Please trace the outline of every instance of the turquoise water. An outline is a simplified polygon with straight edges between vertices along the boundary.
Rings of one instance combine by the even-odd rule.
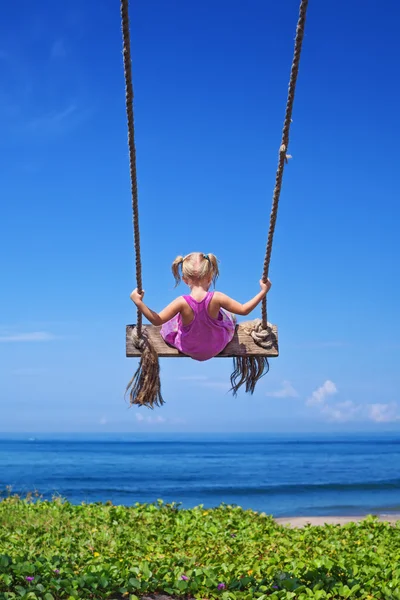
[[[150,436],[129,434],[100,437],[88,436],[45,436],[27,434],[23,436],[0,436],[0,491],[11,485],[15,493],[23,494],[37,489],[46,499],[57,493],[74,503],[112,500],[115,504],[132,504],[136,502],[153,502],[160,498],[167,502],[180,502],[185,508],[201,504],[211,508],[223,502],[266,512],[275,516],[350,515],[373,513],[388,514],[400,511],[400,436],[307,437],[254,435],[232,435]]]

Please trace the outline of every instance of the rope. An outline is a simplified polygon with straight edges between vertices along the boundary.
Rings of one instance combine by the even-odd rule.
[[[123,53],[125,85],[126,110],[128,125],[128,138],[130,169],[133,223],[135,259],[136,267],[136,278],[137,288],[140,293],[142,292],[142,273],[140,243],[138,196],[136,165],[136,154],[134,128],[133,98],[134,98],[132,78],[130,36],[129,25],[129,21],[128,0],[121,0],[122,36],[123,34]],[[137,314],[137,322],[136,327],[137,339],[142,337],[142,315],[138,309]]]
[[[266,251],[263,268],[263,273],[262,278],[265,283],[268,279],[273,240],[283,177],[284,167],[287,162],[289,157],[287,153],[289,142],[289,135],[298,73],[305,25],[308,0],[301,0],[298,23],[297,25],[293,60],[291,69],[285,118],[283,127],[281,145],[279,151],[279,156],[272,206]],[[267,298],[265,297],[262,302],[262,325],[263,329],[268,329],[267,314]]]
[[[133,93],[129,21],[128,0],[121,0],[121,9],[123,44],[123,53],[125,84],[126,110],[128,125],[128,138],[130,169],[132,205],[137,290],[142,293],[142,273],[140,243],[137,178],[136,167],[136,153],[134,131]],[[138,309],[136,328],[132,336],[133,343],[141,352],[141,358],[137,369],[125,391],[129,391],[131,404],[153,408],[164,403],[161,392],[160,367],[157,352],[143,333],[141,313]]]

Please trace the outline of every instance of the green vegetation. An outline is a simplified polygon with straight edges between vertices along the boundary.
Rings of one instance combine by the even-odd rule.
[[[158,592],[184,597],[234,599],[296,599],[303,600],[333,598],[400,599],[400,528],[381,523],[370,517],[358,525],[311,527],[295,530],[278,526],[270,517],[237,507],[224,505],[207,511],[202,506],[187,511],[160,501],[155,505],[115,506],[109,504],[73,505],[58,499],[49,502],[9,496],[0,503],[0,600],[15,598],[51,600],[66,599],[135,599],[147,594]]]

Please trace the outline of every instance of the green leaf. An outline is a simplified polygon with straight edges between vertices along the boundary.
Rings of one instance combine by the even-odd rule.
[[[130,578],[129,580],[129,584],[132,588],[136,589],[140,589],[141,585],[139,580],[134,578]]]
[[[190,582],[181,580],[177,582],[176,582],[175,586],[178,590],[183,591],[187,589],[188,587],[188,583]]]
[[[4,568],[9,566],[11,561],[9,557],[5,555],[0,555],[0,568]]]
[[[16,587],[15,585],[15,591],[20,595],[18,596],[23,597],[27,594],[27,590],[24,587],[17,585]]]

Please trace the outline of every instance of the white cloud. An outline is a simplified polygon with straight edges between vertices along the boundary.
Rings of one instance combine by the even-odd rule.
[[[266,396],[270,397],[279,398],[294,398],[299,396],[298,392],[296,391],[289,381],[283,381],[281,389],[272,392],[268,392],[267,391]]]
[[[328,380],[325,383],[312,393],[312,394],[306,401],[306,405],[309,406],[323,405],[327,397],[333,395],[337,393],[337,389],[335,384],[332,381]]]
[[[400,419],[400,415],[398,406],[396,402],[384,404],[382,403],[368,404],[368,413],[369,419],[377,423],[383,423],[399,421]]]
[[[0,342],[42,342],[51,341],[57,338],[53,334],[46,332],[31,332],[27,333],[21,333],[4,335],[0,335]]]
[[[150,416],[146,416],[148,417],[142,416],[144,415],[140,413],[136,413],[135,416],[136,420],[140,423],[149,424],[159,424],[167,422],[167,419],[163,417],[160,415],[154,416],[156,417]]]
[[[351,401],[344,401],[333,405],[325,404],[321,407],[322,414],[326,416],[329,421],[336,422],[346,422],[354,420],[358,416],[359,416],[362,409],[362,406]]]
[[[328,380],[317,389],[312,394],[306,401],[306,405],[317,409],[328,421],[335,422],[366,421],[371,421],[377,423],[387,423],[400,421],[400,409],[396,402],[388,403],[378,403],[368,404],[356,403],[350,400],[339,402],[330,402],[332,396],[338,393],[335,385],[332,381]]]

